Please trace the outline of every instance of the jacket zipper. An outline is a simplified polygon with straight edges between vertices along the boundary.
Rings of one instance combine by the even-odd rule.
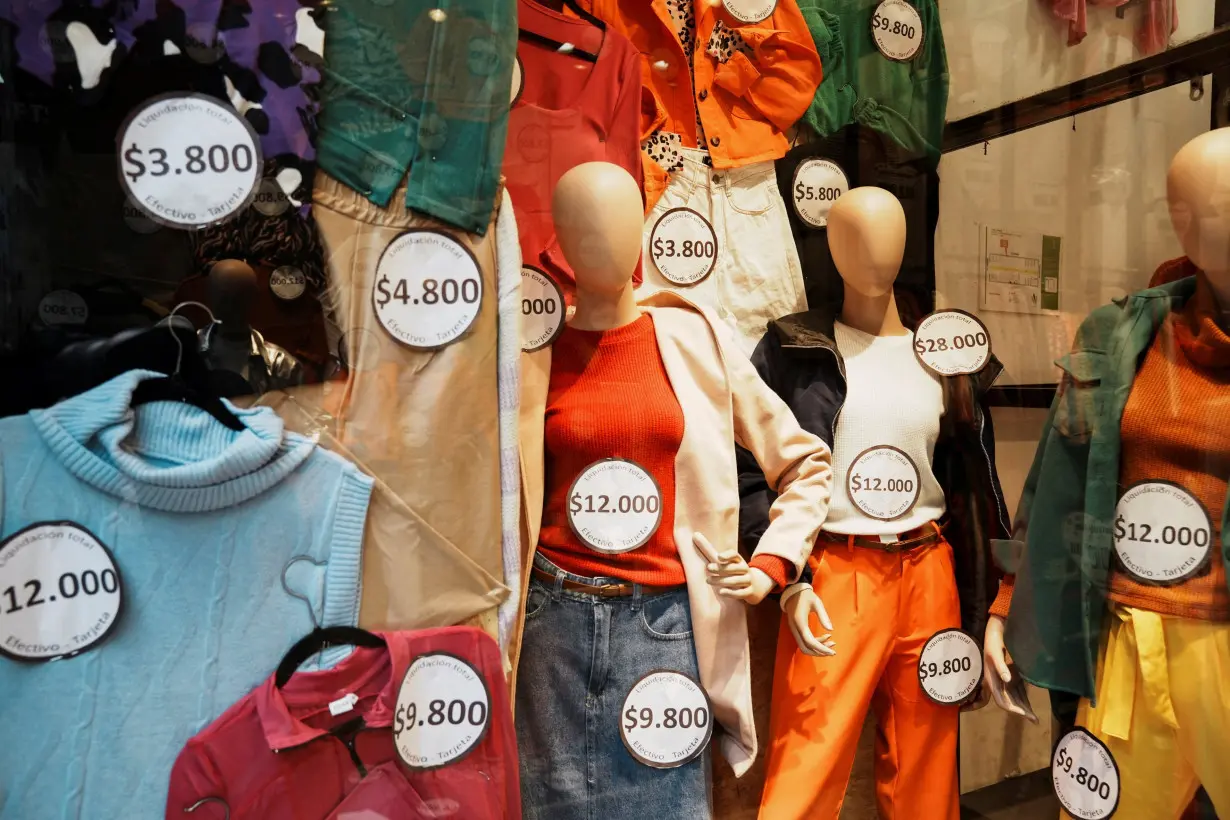
[[[990,487],[991,493],[995,501],[998,520],[1007,536],[1011,538],[1012,530],[1005,517],[1005,511],[1000,499],[1000,493],[996,490],[994,481],[995,471],[988,452],[985,446],[983,436],[985,429],[985,413],[980,404],[974,403],[979,419],[979,429],[978,438],[979,446],[988,469],[987,475],[992,479]]]
[[[357,732],[350,736],[348,740],[343,741],[350,755],[352,761],[356,767],[360,775],[361,779],[367,776],[368,770],[359,756],[355,748],[355,741],[357,737]]]
[[[844,362],[838,350],[834,347],[830,347],[826,345],[821,345],[821,348],[831,353],[834,357],[842,380],[843,396],[848,392],[848,380],[844,366]],[[836,427],[841,413],[844,406],[844,397],[842,403],[837,409],[830,431],[830,438],[832,441],[830,448],[835,447]]]

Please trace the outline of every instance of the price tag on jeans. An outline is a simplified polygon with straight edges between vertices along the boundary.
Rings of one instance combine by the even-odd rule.
[[[673,768],[687,764],[701,755],[711,739],[713,728],[712,712],[707,695],[701,685],[686,675],[673,671],[659,670],[647,674],[635,683],[624,700],[621,712],[620,735],[627,750],[639,763],[655,768]]]
[[[377,266],[372,294],[373,305],[377,319],[390,336],[402,344],[415,349],[436,349],[455,342],[469,330],[477,318],[481,307],[483,282],[477,259],[468,248],[446,233],[429,229],[414,229],[398,235],[384,251]]]
[[[833,161],[827,159],[813,158],[801,162],[796,168],[793,180],[793,204],[798,217],[811,227],[826,227],[829,211],[836,200],[849,190],[849,180],[843,169]]]
[[[914,506],[920,491],[920,475],[917,467],[909,456],[897,447],[885,445],[868,448],[858,455],[848,468],[846,486],[849,499],[862,512],[872,518],[887,521],[902,517]]]
[[[398,692],[394,720],[394,742],[401,760],[412,769],[434,769],[454,763],[467,755],[481,742],[489,727],[490,699],[486,683],[479,671],[466,660],[448,653],[436,652],[417,657],[407,669]]]
[[[908,61],[916,55],[922,46],[924,38],[923,24],[919,13],[915,7],[905,0],[885,0],[876,8],[871,21],[873,38],[879,51],[888,58],[897,61]]]
[[[932,312],[920,322],[914,336],[914,348],[916,357],[922,365],[935,374],[945,376],[977,373],[987,366],[991,356],[990,338],[986,326],[976,317],[961,310],[949,309]]]
[[[645,544],[655,533],[661,521],[662,501],[660,488],[652,476],[638,464],[624,459],[611,458],[597,461],[586,467],[573,483],[569,491],[568,521],[573,531],[581,541],[594,550],[606,554],[619,554],[633,550]]]
[[[155,221],[175,228],[200,228],[224,221],[248,205],[260,180],[263,160],[257,136],[252,126],[228,104],[206,95],[177,92],[148,99],[124,121],[116,138],[120,181],[133,202]]]
[[[271,273],[269,283],[271,292],[278,298],[285,301],[292,301],[302,296],[306,289],[306,276],[298,267],[287,265],[276,269]]]
[[[522,312],[521,321],[522,351],[531,352],[552,344],[564,328],[566,307],[562,291],[548,274],[532,266],[524,265],[521,271],[521,302]]]
[[[89,314],[88,306],[83,297],[71,290],[56,290],[47,294],[40,300],[38,314],[43,323],[49,326],[66,325],[82,325],[88,320]]]
[[[1144,583],[1166,585],[1177,583],[1192,577],[1204,569],[1210,559],[1213,537],[1212,521],[1208,513],[1197,499],[1181,486],[1168,481],[1144,481],[1131,485],[1117,503],[1113,531],[1114,552],[1131,576]]]
[[[1078,727],[1065,734],[1056,747],[1052,759],[1051,773],[1054,790],[1063,808],[1073,817],[1083,820],[1105,820],[1113,815],[1118,807],[1120,792],[1120,772],[1108,747],[1085,729]]]
[[[960,704],[969,699],[981,683],[983,674],[983,662],[981,650],[976,640],[962,630],[953,628],[942,630],[931,637],[923,647],[918,666],[919,681],[925,695],[934,702],[945,705]]]
[[[91,649],[109,634],[119,618],[123,599],[119,571],[109,550],[88,530],[70,521],[38,522],[8,537],[0,545],[0,654],[21,661],[44,661],[69,657]]]
[[[776,5],[776,0],[723,0],[723,4],[727,12],[733,17],[743,23],[757,23],[769,18],[774,12]]]
[[[667,211],[658,219],[651,232],[650,253],[653,262],[664,278],[677,285],[688,286],[697,284],[710,275],[716,265],[718,248],[717,237],[711,224],[700,214],[690,208],[675,208]]]

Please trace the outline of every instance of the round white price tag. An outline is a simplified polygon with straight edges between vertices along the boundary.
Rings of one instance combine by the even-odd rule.
[[[1085,820],[1104,820],[1111,817],[1118,807],[1120,792],[1120,772],[1108,747],[1085,729],[1078,727],[1064,735],[1057,745],[1053,754],[1051,771],[1054,790],[1062,806],[1071,816]]]
[[[744,23],[758,23],[770,17],[774,12],[776,5],[776,0],[723,0],[723,4],[727,12],[736,19]]]
[[[892,60],[905,61],[912,59],[921,48],[924,40],[924,32],[921,17],[916,9],[905,0],[884,0],[877,8],[872,17],[872,34],[877,47],[882,54]]]
[[[280,184],[273,178],[264,178],[259,184],[252,201],[253,207],[262,214],[266,216],[278,216],[286,212],[290,206],[290,201]]]
[[[444,232],[430,229],[414,229],[401,234],[392,241],[383,253],[377,267],[372,294],[373,305],[378,321],[395,340],[409,347],[419,349],[437,349],[456,341],[468,331],[478,317],[481,305],[483,282],[477,259],[469,249]]]
[[[870,447],[858,455],[851,464],[847,473],[846,487],[849,499],[862,512],[872,518],[887,521],[902,517],[914,506],[920,491],[920,475],[917,467],[907,454],[898,448],[887,445]]]
[[[942,630],[931,637],[923,647],[918,666],[918,676],[924,694],[932,701],[944,705],[959,704],[969,699],[981,683],[983,674],[983,659],[979,645],[969,634],[959,629],[954,628]]]
[[[532,266],[524,265],[521,272],[522,340],[522,351],[527,352],[536,351],[553,343],[565,326],[565,303],[562,291],[548,274]]]
[[[920,322],[914,336],[914,346],[916,357],[922,365],[937,375],[946,376],[977,373],[987,366],[991,356],[990,336],[985,325],[976,317],[964,311],[953,309],[934,311]]]
[[[708,697],[701,685],[686,675],[673,671],[659,670],[648,673],[633,686],[624,700],[620,720],[620,735],[627,750],[640,763],[655,768],[673,768],[687,764],[701,755],[710,741],[713,730],[713,719]]]
[[[89,312],[86,302],[79,294],[69,290],[56,290],[45,295],[39,303],[38,314],[43,323],[50,326],[63,325],[82,325],[88,320]]]
[[[511,105],[515,106],[519,100],[524,90],[524,69],[519,55],[516,54],[512,71],[512,86]]]
[[[595,551],[607,554],[617,554],[631,551],[645,544],[657,530],[662,517],[662,497],[658,484],[644,468],[628,460],[611,458],[597,461],[586,467],[570,487],[568,519],[571,528],[580,540]]]
[[[123,596],[119,571],[109,550],[90,532],[73,522],[61,521],[35,523],[0,542],[0,654],[21,661],[43,661],[69,657],[86,651],[107,637],[120,617]]]
[[[155,221],[175,228],[199,228],[222,222],[249,205],[261,177],[263,160],[257,136],[252,126],[229,105],[206,95],[175,92],[148,100],[127,117],[117,136],[118,169],[121,183],[133,202]]]
[[[849,190],[849,180],[843,169],[832,160],[814,158],[803,161],[796,167],[793,185],[793,202],[796,213],[805,223],[813,227],[826,227],[829,211],[836,200]]]
[[[688,286],[697,284],[710,275],[716,265],[718,248],[717,237],[711,224],[700,214],[690,208],[675,208],[667,211],[659,218],[651,232],[650,253],[653,262],[664,278],[677,285]]]
[[[394,742],[401,760],[412,769],[427,770],[449,765],[464,757],[481,742],[489,727],[490,699],[485,680],[476,668],[465,660],[449,653],[435,652],[418,657],[408,667],[398,692],[394,721]]]
[[[1211,518],[1200,502],[1181,486],[1168,481],[1143,481],[1132,485],[1124,493],[1117,504],[1113,532],[1114,552],[1128,572],[1140,582],[1167,585],[1181,582],[1201,572],[1207,564],[1212,550],[1213,531]]]
[[[288,265],[277,268],[271,273],[269,283],[270,289],[275,296],[285,301],[292,301],[300,297],[306,291],[306,275],[295,266]]]

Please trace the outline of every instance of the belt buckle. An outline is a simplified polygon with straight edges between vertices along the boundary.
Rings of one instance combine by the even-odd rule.
[[[623,585],[619,584],[604,584],[598,588],[598,596],[604,598],[614,598],[623,597]]]

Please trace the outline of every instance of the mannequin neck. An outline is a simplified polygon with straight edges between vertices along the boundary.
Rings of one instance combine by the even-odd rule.
[[[592,291],[587,290],[578,283],[575,313],[569,325],[580,330],[601,331],[622,327],[637,320],[641,315],[635,299],[632,283],[630,279],[621,290],[615,293]]]
[[[886,293],[879,296],[866,296],[846,286],[840,320],[843,324],[868,334],[878,336],[892,336],[905,335],[907,331],[900,319],[893,290],[889,289]]]

